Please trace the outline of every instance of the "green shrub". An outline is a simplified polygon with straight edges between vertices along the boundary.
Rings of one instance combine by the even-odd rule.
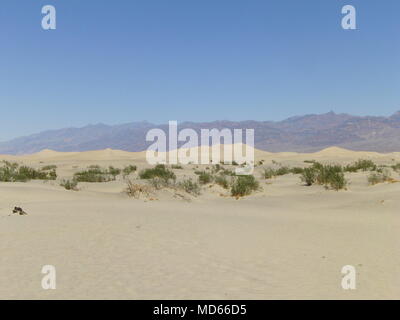
[[[109,168],[110,171],[102,169],[98,166],[90,166],[87,170],[81,171],[74,174],[74,179],[79,182],[90,182],[88,183],[105,182],[113,181],[115,180],[116,172],[121,169],[115,169],[112,167]]]
[[[287,167],[283,166],[279,168],[276,171],[276,176],[282,176],[290,173],[292,171]]]
[[[49,171],[38,170],[25,166],[21,166],[17,163],[12,163],[7,161],[3,161],[3,165],[0,169],[0,181],[7,182],[26,182],[30,180],[55,180],[57,177],[56,170],[52,169]]]
[[[304,169],[305,168],[298,167],[294,167],[290,169],[290,172],[294,174],[302,174]]]
[[[219,185],[225,189],[228,189],[230,184],[226,176],[224,175],[219,175],[215,177],[215,183]]]
[[[350,165],[347,165],[344,169],[344,171],[349,172],[356,172],[359,170],[366,171],[370,170],[371,171],[375,171],[377,168],[376,164],[371,160],[360,159],[354,163]]]
[[[309,168],[305,168],[302,173],[300,178],[302,182],[303,182],[308,186],[310,186],[316,182],[316,179],[317,171],[315,168],[311,167]]]
[[[70,190],[77,191],[78,189],[77,190],[78,181],[75,179],[71,179],[73,180],[63,180],[60,184],[60,186],[64,187],[66,190]]]
[[[284,166],[282,166],[277,169],[270,168],[264,169],[264,171],[262,175],[264,179],[270,179],[275,177],[280,176],[286,175],[290,173],[298,174],[302,173],[303,168],[294,167],[296,168],[291,168]]]
[[[264,169],[264,171],[262,175],[264,179],[271,179],[276,176],[275,170],[271,168],[266,168],[268,169]]]
[[[127,176],[132,173],[136,171],[137,170],[137,166],[135,165],[128,165],[130,166],[126,166],[122,171],[124,176]]]
[[[231,195],[237,197],[242,197],[250,194],[254,191],[258,190],[259,188],[259,183],[255,178],[254,176],[250,175],[245,175],[243,176],[238,176],[235,180],[231,188]]]
[[[200,189],[201,191],[199,184],[193,181],[191,180],[193,179],[187,179],[178,183],[178,187],[182,189],[188,193],[193,195],[198,196],[200,193]]]
[[[203,184],[208,184],[212,182],[213,180],[213,176],[209,173],[204,171],[200,173],[198,179],[199,179],[199,183],[205,185]]]
[[[109,166],[108,173],[109,174],[115,177],[116,176],[120,174],[121,174],[121,169],[117,168],[112,167],[114,166]]]
[[[337,191],[346,187],[347,182],[344,176],[343,168],[339,165],[324,165],[320,163],[315,162],[312,167],[306,168],[304,169],[300,179],[304,182],[309,186],[315,183],[329,187]]]
[[[393,170],[398,171],[400,170],[400,163],[398,163],[396,164],[391,166],[391,167]]]
[[[139,173],[139,177],[142,179],[147,179],[158,178],[162,179],[166,181],[171,180],[176,180],[176,175],[170,170],[166,168],[164,164],[160,164],[155,166],[155,168],[147,169],[143,170]]]
[[[184,168],[180,165],[171,165],[171,168],[174,169],[182,169]]]

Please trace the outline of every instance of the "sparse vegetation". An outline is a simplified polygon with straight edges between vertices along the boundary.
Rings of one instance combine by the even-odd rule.
[[[230,185],[230,183],[225,175],[219,175],[215,177],[215,180],[214,180],[217,185],[219,185],[225,189],[228,189]]]
[[[264,169],[264,173],[263,171],[262,176],[265,179],[271,179],[278,176],[282,176],[291,173],[296,174],[300,174],[302,173],[304,169],[299,167],[290,168],[285,166],[282,166],[276,169],[270,168],[268,168]]]
[[[180,165],[171,165],[171,168],[174,169],[182,169],[184,168]]]
[[[110,166],[108,170],[102,169],[98,166],[90,166],[87,170],[81,171],[74,174],[74,179],[79,182],[87,182],[91,183],[100,182],[105,182],[114,181],[117,174],[118,175],[121,171],[120,169],[116,169]]]
[[[155,178],[148,179],[148,182],[154,189],[159,190],[163,188],[172,187],[175,185],[175,180],[171,179],[166,179],[159,177],[153,177]]]
[[[213,175],[207,172],[203,171],[201,172],[200,173],[198,179],[199,179],[199,183],[202,184],[202,185],[211,183],[213,180]]]
[[[41,169],[42,170],[38,170],[25,166],[21,166],[17,163],[13,163],[6,161],[2,161],[3,166],[0,169],[0,181],[5,182],[26,182],[30,180],[55,180],[57,177],[56,170],[54,169],[49,170],[45,171]]]
[[[238,176],[235,180],[231,188],[231,195],[237,197],[242,197],[248,195],[249,195],[254,191],[258,190],[259,188],[259,183],[255,178],[254,176],[250,175],[246,175],[242,176]]]
[[[200,195],[200,189],[201,191],[199,184],[195,182],[191,179],[186,179],[178,183],[178,187],[182,189],[188,193],[196,196]]]
[[[360,170],[364,171],[375,171],[377,168],[376,164],[371,160],[360,159],[355,162],[355,163],[348,165],[344,167],[344,171],[349,172],[356,172]]]
[[[344,176],[344,172],[343,168],[339,165],[324,165],[320,163],[316,162],[311,167],[304,169],[302,174],[300,178],[308,187],[315,183],[321,185],[323,185],[328,188],[331,188],[337,191],[346,187],[347,182]]]
[[[303,182],[308,186],[310,186],[316,182],[316,177],[317,171],[312,167],[308,168],[305,168],[300,178],[302,182]]]
[[[128,165],[130,166],[126,166],[122,171],[122,172],[124,176],[128,176],[129,175],[137,170],[137,166],[135,165]]]
[[[396,164],[391,166],[392,169],[397,172],[398,171],[400,171],[400,163],[396,163]]]
[[[176,176],[172,170],[167,169],[165,165],[163,164],[159,164],[154,167],[154,168],[142,170],[139,174],[140,179],[147,179],[147,180],[155,178],[159,178],[165,181],[172,180],[176,181]]]
[[[75,179],[71,179],[73,180],[62,180],[60,184],[60,186],[64,187],[67,190],[71,190],[76,191],[78,190],[77,185],[78,185],[78,181]]]

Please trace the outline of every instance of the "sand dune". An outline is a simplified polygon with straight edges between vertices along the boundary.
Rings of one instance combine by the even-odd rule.
[[[316,159],[325,162],[347,163],[362,158],[372,159],[381,164],[392,164],[400,160],[400,153],[384,154],[369,152],[355,152],[334,147],[310,154],[284,153],[272,153],[255,150],[256,161],[265,160],[262,165],[257,166],[254,174],[261,182],[262,190],[238,201],[217,185],[203,186],[201,196],[179,196],[172,190],[162,190],[147,198],[133,199],[124,194],[125,184],[122,178],[106,183],[81,183],[78,191],[67,191],[59,185],[59,181],[33,181],[25,183],[0,183],[0,299],[7,299],[296,299],[400,299],[400,279],[397,268],[400,264],[399,243],[400,183],[385,183],[368,187],[365,172],[345,174],[350,183],[346,191],[337,192],[318,186],[304,187],[297,175],[290,174],[270,180],[261,180],[261,169],[280,163],[284,165],[305,166],[304,160]],[[120,167],[133,163],[141,169],[147,167],[145,152],[133,153],[108,149],[98,151],[65,153],[45,150],[37,154],[21,156],[0,156],[0,159],[21,162],[38,168],[50,164],[57,165],[58,179],[70,178],[75,172],[93,164]],[[354,265],[357,271],[357,290],[348,291],[341,289],[341,268],[345,265]],[[57,271],[57,289],[48,291],[41,289],[41,267],[49,264],[55,266]],[[197,165],[188,165],[181,169],[174,170],[178,178],[193,177]],[[13,206],[21,206],[29,216],[10,215]]]

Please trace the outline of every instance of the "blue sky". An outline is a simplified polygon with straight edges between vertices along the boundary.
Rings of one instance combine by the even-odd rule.
[[[99,123],[113,124],[145,120],[160,124],[169,120],[185,121],[236,120],[279,120],[296,115],[334,111],[362,115],[389,115],[400,108],[400,1],[396,0],[245,0],[45,0],[0,0],[0,104],[2,111],[0,122],[0,141],[49,129]],[[45,31],[41,28],[41,7],[49,3],[57,8],[57,30]],[[357,30],[342,30],[341,25],[341,7],[347,4],[355,5],[357,12]]]

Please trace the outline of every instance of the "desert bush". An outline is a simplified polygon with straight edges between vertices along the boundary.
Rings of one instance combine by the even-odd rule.
[[[316,182],[316,179],[317,171],[315,168],[311,167],[309,168],[305,168],[302,173],[300,178],[302,182],[303,182],[308,186],[310,186]]]
[[[122,171],[123,175],[126,176],[127,176],[132,173],[136,171],[137,170],[137,166],[135,165],[129,165],[125,167]]]
[[[151,185],[154,189],[159,190],[165,188],[174,187],[175,185],[175,180],[171,179],[167,179],[158,177],[153,177],[155,178],[147,179],[150,186]]]
[[[277,169],[269,168],[264,169],[264,172],[262,174],[263,178],[266,179],[270,179],[278,176],[282,176],[290,173],[299,174],[301,174],[303,170],[304,169],[297,167],[293,168],[285,167],[287,166],[282,166],[278,168]]]
[[[391,167],[393,170],[398,171],[400,170],[400,163],[398,163],[396,164],[391,166]]]
[[[223,167],[219,164],[215,164],[212,168],[212,170],[211,170],[213,174],[216,174],[217,173],[221,170],[223,170]]]
[[[134,183],[133,181],[129,180],[126,181],[127,186],[125,190],[125,191],[128,195],[137,199],[140,198],[141,195],[149,196],[151,194],[152,190],[150,186],[141,184]]]
[[[271,179],[276,176],[275,171],[275,170],[271,168],[267,168],[266,170],[265,168],[262,174],[262,177],[265,179]]]
[[[285,166],[283,166],[277,169],[276,170],[276,176],[280,176],[288,174],[291,172],[289,168]]]
[[[230,183],[225,175],[219,175],[215,177],[215,183],[219,185],[225,189],[228,189],[230,185]]]
[[[207,172],[204,171],[200,173],[198,179],[199,179],[199,183],[205,185],[203,184],[208,184],[212,182],[213,181],[213,177],[212,174],[211,174]]]
[[[369,170],[372,171],[376,170],[377,168],[376,164],[371,160],[360,159],[355,162],[355,163],[348,165],[344,168],[344,171],[349,172],[357,172],[358,170],[367,171]]]
[[[26,182],[30,180],[55,180],[57,177],[56,170],[54,169],[47,171],[38,170],[25,166],[21,166],[17,163],[12,163],[7,161],[3,161],[3,165],[0,169],[0,181],[7,182]]]
[[[139,174],[140,179],[149,179],[158,178],[162,179],[166,181],[171,180],[176,180],[176,175],[170,170],[166,168],[164,164],[159,164],[154,167],[154,168],[142,170]]]
[[[201,191],[199,184],[193,181],[191,180],[193,179],[187,179],[178,183],[178,187],[182,189],[188,193],[196,196],[200,195],[200,189]]]
[[[116,172],[120,169],[115,169],[112,167],[109,168],[109,170],[104,170],[97,166],[90,166],[87,170],[81,171],[78,172],[74,174],[74,179],[79,182],[87,182],[91,183],[102,182],[107,182],[115,180]]]
[[[254,191],[255,191],[259,189],[259,183],[254,176],[250,175],[246,175],[242,176],[238,176],[235,180],[231,188],[231,195],[237,197],[242,197],[250,194]]]
[[[316,162],[311,167],[303,169],[303,172],[300,178],[308,186],[309,186],[315,183],[329,187],[337,191],[346,187],[347,183],[344,174],[343,168],[339,165],[324,165],[320,163]]]
[[[115,177],[116,176],[120,174],[121,174],[121,172],[122,170],[118,168],[114,168],[113,166],[109,166],[108,170],[108,174],[109,174]]]
[[[367,176],[368,183],[371,185],[375,185],[376,184],[385,182],[392,181],[391,175],[389,170],[383,170],[382,172],[378,173],[371,173],[371,174]]]
[[[78,181],[75,179],[71,179],[73,180],[62,180],[60,184],[60,186],[64,187],[66,190],[70,190],[77,191],[78,189],[77,190]]]
[[[294,174],[302,174],[304,169],[305,168],[298,167],[294,167],[290,169],[290,172]]]

